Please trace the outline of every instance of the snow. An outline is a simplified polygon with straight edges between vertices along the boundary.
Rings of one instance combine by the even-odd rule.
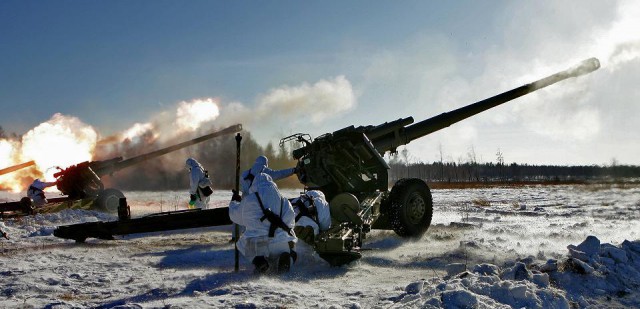
[[[237,308],[308,308],[511,308],[640,307],[640,185],[564,185],[479,189],[433,190],[434,216],[431,228],[421,239],[402,239],[390,231],[371,231],[366,241],[362,259],[342,267],[331,267],[308,248],[302,248],[299,261],[289,274],[256,277],[248,262],[243,260],[238,274],[233,271],[233,245],[229,243],[230,226],[129,235],[110,241],[91,239],[81,245],[52,236],[55,226],[103,220],[116,220],[115,216],[94,211],[70,210],[0,222],[0,229],[8,233],[10,240],[0,239],[0,307],[53,308],[185,308],[206,307]],[[188,198],[185,192],[125,192],[134,217],[154,212],[184,209]],[[231,192],[216,191],[211,202],[214,207],[226,206]],[[19,199],[19,194],[0,192],[0,202]],[[292,198],[298,192],[283,190]]]

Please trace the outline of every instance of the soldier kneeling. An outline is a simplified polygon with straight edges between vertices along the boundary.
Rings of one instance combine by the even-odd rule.
[[[277,272],[284,272],[289,271],[292,262],[297,261],[297,254],[295,250],[296,236],[293,230],[295,222],[295,214],[289,201],[281,195],[276,185],[272,180],[270,176],[264,173],[261,173],[253,178],[247,194],[240,199],[236,192],[229,208],[229,216],[233,222],[246,228],[238,240],[238,249],[255,267],[255,272],[259,274],[265,273],[270,270],[270,265],[277,263]]]
[[[329,207],[324,195],[321,191],[311,190],[306,192],[299,197],[291,200],[291,203],[294,208],[295,214],[295,230],[297,237],[309,244],[313,246],[316,237],[319,233],[330,229],[331,225],[331,219]]]

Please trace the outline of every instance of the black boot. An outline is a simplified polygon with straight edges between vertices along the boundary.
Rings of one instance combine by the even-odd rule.
[[[290,269],[290,257],[291,259],[290,253],[285,252],[280,255],[278,263],[278,273],[284,273],[289,271]]]
[[[267,272],[269,268],[269,264],[267,260],[264,256],[257,256],[253,259],[252,263],[255,267],[254,272],[256,274],[263,274]]]

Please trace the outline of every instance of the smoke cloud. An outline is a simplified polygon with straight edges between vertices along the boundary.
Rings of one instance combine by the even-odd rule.
[[[479,155],[485,154],[485,160],[493,160],[496,149],[502,148],[508,160],[514,162],[557,164],[603,164],[615,157],[622,162],[637,162],[638,147],[629,147],[630,141],[637,139],[631,132],[640,130],[639,124],[629,120],[630,115],[640,115],[640,93],[637,89],[637,77],[640,72],[640,30],[640,4],[636,1],[590,2],[580,6],[566,2],[551,1],[510,4],[501,11],[494,32],[486,35],[498,37],[489,41],[493,44],[476,50],[463,50],[452,44],[440,44],[443,38],[435,34],[425,40],[444,46],[418,61],[406,54],[424,55],[424,50],[412,49],[412,43],[399,47],[397,52],[384,52],[384,62],[375,62],[377,72],[389,72],[387,76],[400,76],[399,69],[411,78],[391,82],[398,87],[413,83],[416,79],[425,81],[411,91],[422,95],[403,100],[413,109],[408,112],[418,120],[443,112],[452,110],[560,71],[593,56],[600,60],[601,68],[587,75],[567,80],[538,91],[459,123],[425,138],[411,143],[408,147],[417,156],[427,161],[437,157],[439,143],[455,157],[464,156],[469,146],[474,142]],[[531,146],[548,149],[543,162],[531,158]],[[436,80],[426,80],[425,75],[437,76]],[[553,148],[558,151],[554,161]],[[380,63],[389,65],[381,69]]]
[[[305,83],[299,86],[295,87],[284,86],[270,91],[259,100],[256,112],[259,118],[274,115],[282,115],[294,119],[305,115],[312,123],[316,124],[321,122],[330,117],[352,110],[356,104],[356,100],[350,82],[343,76],[339,76],[332,80],[322,80],[312,85]]]
[[[203,123],[215,120],[220,115],[218,107],[214,101],[210,98],[202,100],[196,100],[189,103],[184,101],[179,103],[176,114],[176,118],[175,122],[179,132],[192,132],[199,128]]]
[[[98,135],[94,128],[84,123],[78,118],[57,113],[53,115],[51,119],[39,125],[26,133],[22,138],[21,157],[26,160],[34,160],[36,164],[41,171],[45,171],[45,178],[49,180],[53,180],[54,167],[64,167],[86,161],[90,160],[97,141]]]
[[[259,97],[253,109],[239,102],[230,102],[221,112],[221,118],[225,124],[242,123],[246,128],[253,129],[256,134],[260,135],[257,129],[261,131],[273,131],[304,127],[310,124],[319,124],[328,119],[337,117],[354,109],[357,104],[356,96],[349,80],[344,76],[338,76],[332,79],[324,79],[312,84],[306,83],[296,86],[283,86],[272,89]]]
[[[36,168],[29,168],[0,176],[0,189],[6,188],[15,191],[19,191],[35,178],[43,178],[49,181],[55,180],[52,174],[56,172],[56,167],[65,167],[91,159],[96,143],[98,135],[94,128],[84,123],[78,118],[57,113],[52,116],[49,120],[40,124],[23,135],[21,141],[15,140],[0,140],[0,166],[4,168],[33,160]]]
[[[333,79],[321,80],[313,84],[305,83],[298,86],[284,86],[272,89],[258,99],[253,108],[239,102],[231,102],[223,106],[216,98],[204,98],[179,102],[173,107],[157,113],[145,122],[140,122],[114,135],[103,137],[91,126],[72,116],[57,114],[26,133],[20,141],[0,139],[0,169],[31,160],[36,161],[36,168],[0,176],[0,189],[9,188],[15,191],[23,190],[34,178],[39,177],[52,181],[56,166],[63,168],[86,161],[106,160],[117,157],[130,158],[195,138],[232,124],[240,123],[262,129],[278,119],[303,119],[303,123],[318,123],[354,108],[357,102],[350,83],[343,75]],[[187,157],[196,157],[213,172],[226,169],[234,159],[229,150],[236,147],[232,136],[212,140],[153,159],[133,168],[118,171],[117,177],[105,177],[105,185],[123,188],[146,189],[161,189],[185,187],[184,162]],[[244,141],[254,150],[260,149],[247,135]],[[232,173],[224,173],[223,182],[232,183]],[[251,155],[256,156],[255,151]]]
[[[356,107],[356,98],[350,82],[342,75],[331,79],[324,79],[312,84],[306,83],[296,86],[283,86],[272,89],[260,96],[252,106],[239,102],[219,103],[219,99],[200,99],[193,101],[179,103],[175,114],[164,112],[156,115],[152,121],[144,124],[136,124],[117,139],[118,143],[103,145],[99,158],[104,159],[117,156],[132,157],[209,133],[215,129],[239,123],[246,129],[257,135],[266,132],[272,132],[286,124],[292,128],[312,124],[316,124],[351,110]],[[185,158],[194,157],[204,165],[214,176],[212,180],[216,186],[233,183],[233,171],[229,170],[230,164],[235,159],[230,149],[235,149],[235,142],[232,135],[205,142],[152,160],[128,170],[124,170],[108,184],[120,187],[143,189],[166,188],[180,188],[185,186]],[[259,153],[260,148],[250,135],[245,134],[243,141],[246,162],[251,162]],[[287,161],[283,157],[279,161]]]
[[[118,156],[129,157],[158,149],[164,142],[184,138],[192,138],[192,134],[197,131],[212,128],[212,121],[218,117],[219,111],[214,99],[209,99],[178,102],[175,111],[164,111],[157,114],[150,122],[142,123],[136,123],[120,133],[100,139],[99,133],[91,126],[85,123],[76,117],[56,113],[47,121],[40,124],[23,135],[21,141],[0,139],[0,167],[4,168],[32,160],[37,164],[35,169],[30,168],[0,176],[0,189],[7,188],[13,191],[20,191],[25,187],[35,178],[43,178],[48,181],[54,181],[53,173],[57,171],[56,167],[65,168],[86,161],[107,159]]]

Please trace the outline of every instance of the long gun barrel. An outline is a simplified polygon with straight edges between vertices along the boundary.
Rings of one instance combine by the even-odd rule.
[[[35,165],[35,162],[34,161],[30,161],[2,169],[0,169],[0,175],[2,175],[10,173],[27,167]]]
[[[195,138],[191,140],[141,155],[124,160],[120,157],[113,158],[108,160],[98,161],[84,162],[62,169],[53,176],[57,178],[57,188],[64,194],[73,199],[78,198],[83,198],[89,196],[97,196],[104,188],[100,177],[160,156],[216,137],[234,133],[242,130],[242,125],[237,124],[218,131]]]
[[[579,65],[533,82],[466,106],[452,111],[443,113],[439,115],[400,129],[398,133],[392,129],[384,135],[370,136],[368,132],[367,135],[376,149],[381,153],[394,150],[399,146],[408,144],[411,141],[439,130],[484,111],[556,83],[569,78],[581,76],[597,70],[600,66],[599,60],[595,58],[591,58],[581,62]],[[383,131],[379,125],[377,131]]]
[[[145,154],[110,164],[94,169],[94,171],[99,177],[140,163],[147,160],[158,157],[177,150],[217,137],[238,132],[242,130],[242,125],[237,124],[215,132],[197,138],[168,147]]]

